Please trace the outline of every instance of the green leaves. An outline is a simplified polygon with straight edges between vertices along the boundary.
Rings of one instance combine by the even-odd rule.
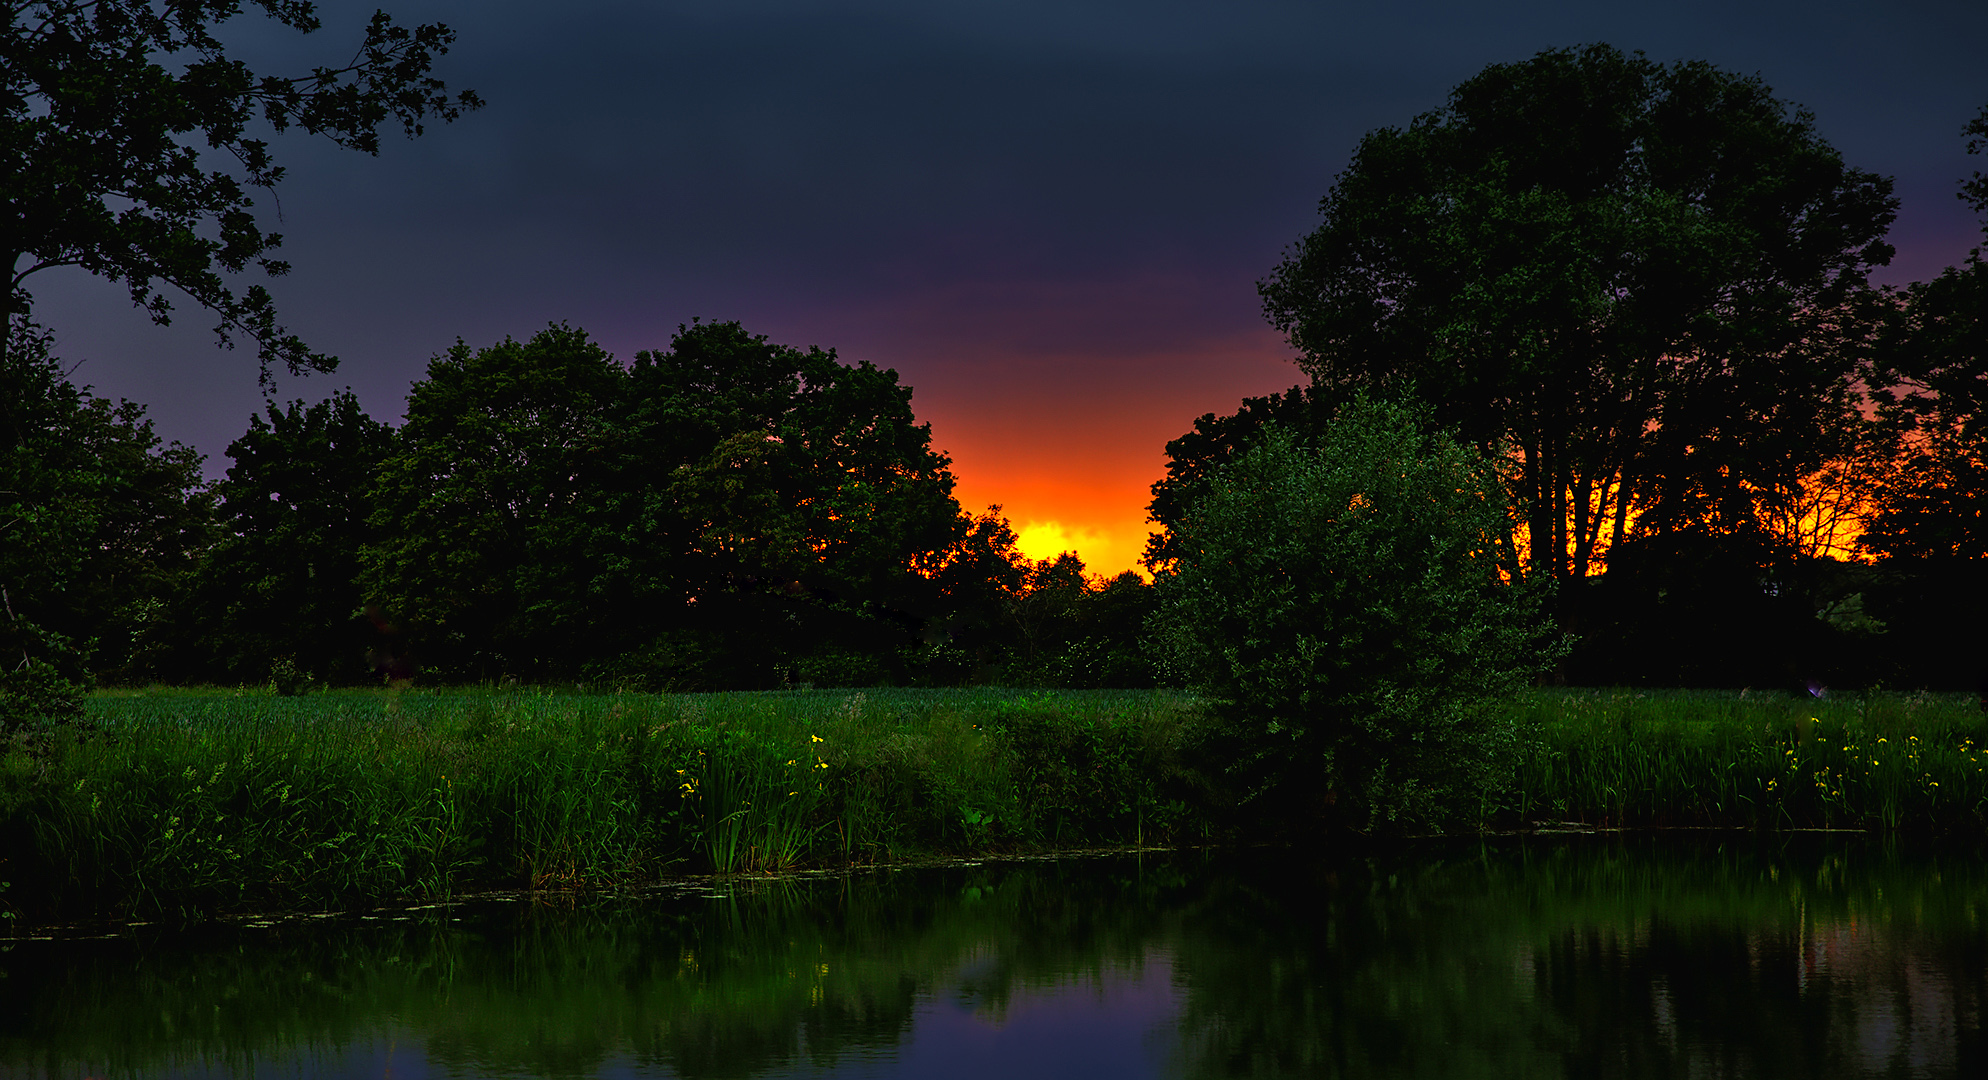
[[[1490,706],[1556,655],[1540,624],[1540,586],[1507,584],[1510,516],[1492,466],[1444,435],[1429,434],[1413,408],[1358,398],[1327,424],[1316,452],[1300,448],[1281,430],[1214,474],[1175,532],[1176,563],[1158,576],[1162,606],[1154,627],[1171,646],[1177,664],[1228,705],[1235,745],[1230,748],[1236,778],[1247,794],[1300,802],[1325,799],[1356,826],[1394,819],[1436,821],[1473,790],[1495,782],[1512,749],[1512,733],[1496,726]]]
[[[961,564],[973,525],[951,496],[952,478],[893,371],[839,362],[832,351],[776,346],[731,322],[682,327],[667,351],[643,352],[625,369],[578,330],[555,325],[531,339],[474,350],[460,344],[435,362],[410,399],[407,422],[381,471],[362,577],[364,589],[419,638],[425,661],[451,675],[588,677],[681,685],[771,685],[814,652],[890,655],[911,644],[911,630],[948,609],[949,568]]]

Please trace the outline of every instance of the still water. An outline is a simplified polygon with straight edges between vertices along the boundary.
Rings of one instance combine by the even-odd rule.
[[[1912,849],[1851,837],[1537,838],[1333,852],[1195,852],[1004,862],[755,882],[707,883],[581,902],[486,901],[353,918],[252,920],[190,932],[136,926],[101,939],[11,940],[0,944],[0,1076],[481,1077],[1258,1077],[1815,1077],[1988,1075],[1981,1014],[1988,983],[1988,871],[1976,849]]]

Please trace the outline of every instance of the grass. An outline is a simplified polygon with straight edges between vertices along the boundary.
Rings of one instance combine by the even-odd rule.
[[[1286,837],[1305,823],[1246,820],[1226,805],[1218,767],[1198,753],[1210,714],[1195,697],[1167,691],[868,690],[688,695],[603,695],[492,688],[484,690],[335,692],[288,698],[257,691],[101,692],[88,702],[91,726],[0,743],[0,916],[342,907],[511,887],[546,889],[645,881],[676,873],[751,873],[942,854],[1169,844]],[[1937,836],[1988,833],[1988,723],[1971,697],[1877,694],[1825,701],[1736,693],[1537,690],[1510,705],[1530,747],[1509,788],[1486,802],[1485,827],[1855,828]]]
[[[1988,825],[1988,718],[1971,695],[1865,693],[1828,699],[1730,692],[1536,691],[1514,705],[1514,718],[1535,736],[1535,749],[1519,772],[1507,818],[1528,822],[1572,822],[1601,827],[1846,828],[1935,834],[1983,832]]]
[[[286,698],[255,692],[97,694],[89,703],[90,729],[17,740],[0,761],[0,875],[12,884],[0,903],[29,912],[197,913],[258,907],[342,906],[498,887],[546,888],[647,880],[672,872],[758,873],[809,864],[867,862],[930,853],[1130,844],[1182,839],[1198,822],[1185,811],[1194,781],[1183,760],[1201,711],[1182,694],[915,690],[688,695],[591,695],[501,691],[345,692]]]

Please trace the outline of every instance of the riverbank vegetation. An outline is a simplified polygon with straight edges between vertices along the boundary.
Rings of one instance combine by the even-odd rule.
[[[0,771],[0,903],[19,917],[341,908],[498,888],[589,889],[690,873],[746,873],[904,861],[949,854],[1318,840],[1315,820],[1267,814],[1206,751],[1221,721],[1203,700],[1175,692],[1039,692],[992,689],[665,695],[493,691],[335,692],[283,698],[266,691],[103,693],[90,699],[88,723],[14,737]],[[1776,694],[1531,691],[1507,699],[1507,719],[1521,735],[1517,767],[1484,788],[1455,831],[1590,828],[1862,829],[1906,835],[1975,837],[1988,830],[1988,722],[1970,697],[1876,694],[1816,701]]]

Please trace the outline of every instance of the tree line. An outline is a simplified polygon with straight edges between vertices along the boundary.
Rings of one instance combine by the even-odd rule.
[[[1973,613],[1988,599],[1983,343],[1988,277],[1978,248],[1963,265],[1903,290],[1873,286],[1897,204],[1889,179],[1846,165],[1804,113],[1755,78],[1595,45],[1490,66],[1407,126],[1370,132],[1320,203],[1321,222],[1258,287],[1310,382],[1194,422],[1152,492],[1151,586],[1134,575],[1096,581],[1074,556],[1027,561],[998,510],[968,514],[895,372],[767,342],[732,323],[696,323],[622,365],[573,327],[436,356],[396,429],[366,416],[350,393],[268,408],[230,448],[227,478],[204,486],[196,454],[159,441],[137,405],[107,402],[70,383],[30,316],[29,275],[70,264],[121,282],[162,322],[169,283],[260,343],[260,363],[328,371],[334,363],[283,331],[259,286],[237,295],[216,275],[252,266],[280,275],[242,184],[272,186],[281,173],[244,125],[297,126],[372,153],[382,124],[454,119],[481,102],[429,76],[453,35],[376,19],[353,66],[286,80],[248,73],[209,33],[234,5],[106,3],[88,20],[64,5],[26,4],[40,22],[10,31],[4,193],[17,226],[0,375],[7,452],[0,564],[13,695],[83,680],[347,683],[371,679],[552,680],[682,689],[990,681],[1109,686],[1226,679],[1207,666],[1241,624],[1191,588],[1227,546],[1219,521],[1246,529],[1251,485],[1346,503],[1307,544],[1257,537],[1286,558],[1224,588],[1234,596],[1262,586],[1319,626],[1341,618],[1317,606],[1358,593],[1381,616],[1427,600],[1308,575],[1326,560],[1377,584],[1436,588],[1444,578],[1397,555],[1406,533],[1363,532],[1373,457],[1330,435],[1336,425],[1454,461],[1424,477],[1496,476],[1504,527],[1458,546],[1429,537],[1457,580],[1490,574],[1560,634],[1546,678],[1587,683],[1972,685],[1987,646]],[[1384,618],[1328,648],[1308,629],[1305,664],[1360,665],[1344,642],[1407,631]],[[241,175],[197,171],[195,143],[232,150]],[[297,30],[316,29],[310,4],[263,5]],[[1977,172],[1959,194],[1988,219],[1988,183]],[[1988,142],[1987,109],[1964,129],[1972,153]],[[1427,482],[1400,497],[1441,503]]]
[[[44,534],[11,529],[4,542],[14,653],[58,659],[71,679],[89,671],[114,681],[355,684],[391,680],[584,682],[607,687],[684,690],[991,681],[1150,685],[1157,673],[1137,644],[1149,586],[1131,573],[1109,582],[1087,573],[1075,554],[1031,562],[997,509],[968,515],[953,496],[954,478],[894,371],[769,342],[734,323],[695,323],[623,366],[579,330],[563,326],[477,350],[461,343],[432,360],[397,429],[367,416],[352,393],[267,408],[229,448],[227,475],[209,487],[191,450],[161,444],[135,405],[111,405],[66,382],[39,337],[16,341],[4,389],[40,392],[27,423],[47,441],[11,452],[8,503]]]

